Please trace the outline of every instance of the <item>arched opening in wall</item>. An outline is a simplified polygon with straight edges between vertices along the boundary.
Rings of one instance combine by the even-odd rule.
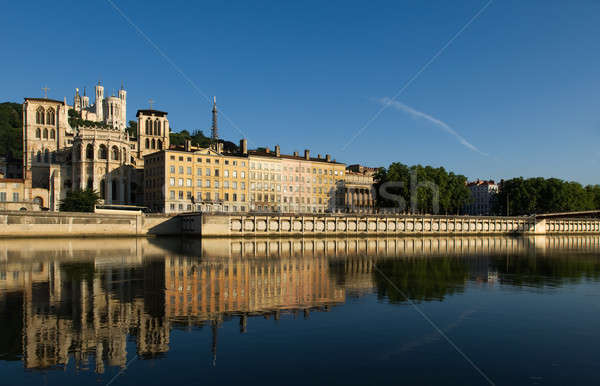
[[[106,187],[106,183],[104,179],[103,178],[100,182],[100,195],[101,199],[105,199]]]
[[[39,124],[44,124],[44,118],[45,113],[44,108],[40,106],[36,111],[36,123]]]
[[[158,120],[155,120],[154,123],[154,130],[153,134],[156,135],[158,135]]]
[[[118,184],[119,184],[118,180],[114,179],[113,178],[111,185],[111,202],[114,203],[118,201]]]
[[[148,149],[150,148],[149,142],[150,143],[148,138],[146,138],[145,141],[145,148]]]
[[[160,151],[161,150],[163,149],[163,145],[161,140],[158,140],[157,143],[157,147]]]
[[[112,149],[112,160],[119,160],[119,150],[117,146],[113,146]]]
[[[44,139],[48,139],[48,129],[44,128],[43,133],[43,137]]]
[[[86,188],[91,190],[92,188],[93,190],[93,178],[91,177],[90,176],[87,180]]]
[[[45,163],[49,163],[50,161],[49,155],[49,151],[47,148],[44,152],[44,161]]]
[[[151,146],[152,149],[155,149],[156,147],[155,139],[152,139]]]
[[[35,133],[35,137],[39,139],[40,137],[41,139],[41,130],[40,128],[36,128]]]
[[[86,147],[86,159],[91,160],[95,159],[94,158],[94,152],[93,145],[89,144]]]
[[[126,147],[123,147],[122,150],[122,158],[121,158],[125,163],[127,160],[127,151]]]
[[[150,119],[149,118],[146,120],[145,129],[146,135],[152,135],[152,123]]]
[[[50,139],[54,139],[56,138],[56,134],[55,129],[51,129],[50,132]]]
[[[102,144],[99,148],[99,159],[103,159],[106,160],[108,156],[107,152],[107,148],[106,146]]]
[[[155,134],[159,136],[161,135],[161,122],[157,120],[155,123],[156,131],[156,133]]]
[[[33,203],[40,206],[41,207],[43,207],[43,199],[41,197],[37,196],[33,199]]]
[[[46,120],[46,124],[55,124],[55,113],[53,108],[49,108],[47,111]]]
[[[38,150],[36,157],[37,161],[37,162],[41,163],[42,161],[42,152]]]

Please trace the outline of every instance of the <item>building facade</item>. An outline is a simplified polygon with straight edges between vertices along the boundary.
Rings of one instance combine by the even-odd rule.
[[[91,188],[98,191],[104,204],[141,204],[143,200],[143,156],[168,147],[170,130],[167,113],[157,110],[138,110],[137,134],[134,138],[127,132],[126,107],[127,92],[121,87],[118,94],[105,98],[103,86],[99,83],[95,88],[95,100],[92,105],[85,93],[81,96],[77,88],[72,105],[67,104],[66,98],[62,101],[45,98],[25,98],[23,105],[23,188],[22,201],[34,203],[47,210],[58,210],[60,202],[70,190]]]
[[[472,198],[471,203],[467,204],[464,209],[466,214],[471,215],[484,215],[482,216],[490,215],[493,207],[494,201],[498,192],[498,185],[492,180],[487,181],[478,179],[478,180],[472,182],[468,182],[467,185],[471,193]]]

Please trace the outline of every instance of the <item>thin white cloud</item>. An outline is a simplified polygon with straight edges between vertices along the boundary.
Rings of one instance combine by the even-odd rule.
[[[432,123],[443,130],[452,135],[463,145],[473,151],[485,156],[489,156],[489,154],[483,152],[476,147],[459,134],[446,123],[438,119],[404,104],[386,97],[379,99],[379,101],[382,105],[393,107],[398,110],[406,113],[415,118],[423,119]]]

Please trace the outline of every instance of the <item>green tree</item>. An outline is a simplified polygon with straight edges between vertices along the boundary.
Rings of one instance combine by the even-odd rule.
[[[83,190],[75,190],[67,192],[66,198],[60,202],[60,211],[75,212],[93,212],[95,207],[99,203],[100,199],[99,194],[95,191],[91,189],[87,189]]]
[[[17,160],[22,158],[22,105],[17,103],[6,102],[4,103],[0,103],[0,156],[5,156],[9,160]]]
[[[137,129],[138,129],[136,121],[131,120],[129,121],[128,122],[128,126],[126,129],[126,130],[131,138],[137,138]]]
[[[565,181],[555,178],[547,179],[540,177],[526,179],[520,177],[502,181],[499,194],[492,211],[498,215],[507,215],[507,204],[510,215],[530,215],[544,213],[550,213],[574,211],[580,211],[600,209],[600,185],[593,185],[583,186],[577,182]]]

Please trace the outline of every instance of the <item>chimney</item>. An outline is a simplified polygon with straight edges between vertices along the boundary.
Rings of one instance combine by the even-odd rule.
[[[309,149],[305,149],[304,154],[304,156],[305,160],[309,160],[310,158],[310,151]]]
[[[184,148],[187,152],[191,151],[191,140],[187,139],[186,138]]]
[[[293,154],[294,157],[298,157],[299,155],[300,154],[296,151],[294,151]]]
[[[280,147],[281,146],[277,145],[275,147],[275,153],[277,157],[280,157]]]
[[[326,154],[326,160],[327,162],[331,162],[331,156],[328,154]]]
[[[248,153],[247,143],[247,139],[241,139],[240,142],[240,149],[241,153],[245,155],[246,154]]]
[[[265,153],[269,154],[270,152],[270,150],[267,146],[265,149]]]

